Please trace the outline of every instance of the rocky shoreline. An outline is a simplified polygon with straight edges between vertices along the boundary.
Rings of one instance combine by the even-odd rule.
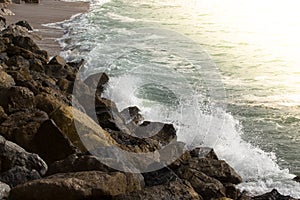
[[[64,199],[68,200],[95,199],[133,199],[162,199],[167,200],[182,199],[186,200],[234,199],[244,200],[249,199],[294,199],[289,196],[283,196],[275,190],[260,196],[252,197],[245,191],[239,191],[236,185],[242,182],[242,178],[224,160],[219,160],[212,148],[200,147],[190,150],[184,149],[179,158],[158,170],[140,173],[134,173],[119,171],[101,162],[92,152],[100,146],[108,148],[114,146],[129,152],[144,153],[160,150],[175,140],[174,146],[185,146],[180,142],[176,141],[176,131],[172,124],[144,121],[137,107],[131,107],[119,112],[115,103],[100,96],[110,78],[104,73],[95,74],[82,81],[76,75],[83,62],[75,63],[67,62],[59,56],[55,56],[50,60],[47,52],[39,48],[32,38],[31,27],[25,20],[14,24],[6,25],[5,17],[0,17],[1,30],[0,45],[0,193],[0,199],[19,200],[41,200]],[[153,135],[145,139],[135,137],[137,129],[148,135]],[[75,80],[81,91],[74,98],[73,89]],[[85,105],[89,96],[95,100],[93,104]],[[155,161],[160,163],[163,159],[162,155],[158,154]],[[96,111],[96,120],[90,116],[93,110]],[[116,153],[113,157],[118,160],[123,160]],[[82,137],[89,142],[89,146],[82,142]],[[110,155],[106,158],[108,163],[113,156]],[[77,135],[79,130],[83,132],[81,136]],[[76,104],[78,109],[74,108],[74,101]]]

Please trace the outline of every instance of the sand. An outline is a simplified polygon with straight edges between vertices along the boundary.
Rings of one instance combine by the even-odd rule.
[[[85,2],[65,2],[57,0],[40,0],[40,4],[27,4],[23,3],[19,4],[11,4],[8,8],[16,15],[12,16],[6,16],[7,24],[15,23],[21,20],[26,20],[34,28],[34,32],[41,36],[40,40],[36,39],[36,42],[42,50],[47,50],[50,56],[59,55],[61,49],[58,42],[56,40],[62,37],[64,33],[63,30],[46,27],[41,24],[44,24],[58,22],[69,19],[73,15],[86,12],[89,8],[89,3]]]

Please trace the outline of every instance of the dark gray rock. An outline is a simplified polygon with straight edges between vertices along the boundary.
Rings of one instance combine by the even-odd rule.
[[[33,29],[32,27],[27,21],[23,20],[21,21],[19,21],[15,24],[26,28],[30,31],[34,30]]]
[[[265,193],[265,194],[253,197],[250,199],[257,200],[297,200],[295,199],[290,196],[285,196],[281,194],[275,189],[274,188],[271,192]]]

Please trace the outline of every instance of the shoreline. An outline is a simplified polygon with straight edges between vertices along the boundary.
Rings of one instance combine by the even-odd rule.
[[[33,28],[35,33],[41,37],[41,39],[36,38],[35,41],[41,49],[46,50],[50,56],[60,55],[61,47],[57,40],[64,36],[64,30],[43,26],[45,24],[59,22],[70,19],[74,15],[87,12],[90,6],[89,2],[68,2],[57,0],[41,0],[39,4],[24,4],[26,3],[17,4],[13,3],[7,6],[15,15],[5,16],[8,24],[12,24],[17,22],[21,20],[26,20]]]

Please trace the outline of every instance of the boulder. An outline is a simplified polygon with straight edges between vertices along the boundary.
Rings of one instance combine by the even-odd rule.
[[[30,31],[34,30],[33,29],[32,27],[27,21],[23,20],[22,21],[18,21],[16,24],[16,25],[21,26],[26,28]]]
[[[41,1],[37,0],[24,0],[25,3],[36,4],[37,4]]]
[[[197,147],[190,151],[190,155],[193,157],[203,158],[207,158],[211,159],[218,160],[218,157],[212,148],[206,147]]]
[[[103,164],[97,157],[92,155],[78,154],[73,154],[62,160],[58,161],[55,162],[50,165],[47,173],[48,175],[52,175],[58,173],[76,172],[87,171],[97,171],[110,172],[117,171]]]
[[[0,176],[0,180],[12,186],[14,186],[18,184],[23,183],[31,179],[38,178],[46,173],[47,169],[46,163],[36,154],[29,153],[19,146],[11,142],[6,140],[4,137],[0,136],[0,155],[1,159],[0,166],[1,173]]]
[[[197,193],[198,193],[206,200],[214,199],[224,197],[226,196],[226,192],[225,188],[220,181],[208,176],[200,171],[197,170],[186,166],[183,166],[179,168],[179,170],[175,173],[177,173],[179,177],[188,181],[189,181]]]
[[[4,37],[0,37],[0,52],[5,52],[7,48],[10,44],[10,42],[11,42],[9,38]]]
[[[34,58],[30,59],[29,60],[29,69],[32,71],[40,72],[44,72],[45,70],[43,64],[43,63],[40,59]]]
[[[26,59],[31,59],[36,58],[42,61],[44,65],[48,60],[48,55],[46,51],[40,50],[38,51],[37,49],[36,53],[32,52],[31,51],[18,46],[8,46],[6,51],[8,56],[10,57],[16,55],[20,55],[24,57]]]
[[[101,128],[98,124],[85,114],[74,108],[69,106],[62,106],[52,112],[49,117],[54,120],[57,125],[62,131],[70,140],[74,146],[78,147],[81,151],[85,151],[99,147],[108,147],[112,145],[116,145],[116,143],[111,137],[108,132]]]
[[[198,195],[187,181],[174,181],[164,185],[160,185],[156,186],[148,187],[140,191],[136,191],[129,193],[121,195],[115,196],[111,199],[114,200],[138,200],[136,199],[151,200],[157,199],[164,200],[202,200],[202,197]]]
[[[270,192],[266,193],[262,195],[257,196],[250,198],[253,200],[297,200],[295,199],[290,196],[285,196],[281,194],[275,189],[274,189]]]
[[[142,115],[140,113],[140,109],[138,107],[134,106],[130,107],[123,109],[120,113],[126,124],[130,124],[128,123],[133,122],[135,124],[139,124],[143,119]]]
[[[92,91],[96,91],[96,94],[100,96],[104,89],[105,84],[109,81],[109,78],[107,74],[105,73],[97,73],[89,76],[84,80],[84,82]]]
[[[142,174],[144,178],[145,184],[148,187],[159,185],[164,185],[168,184],[173,181],[178,181],[179,178],[178,177],[175,173],[175,172],[170,169],[171,168],[165,167],[163,168],[155,171],[144,173]]]
[[[233,184],[231,183],[226,183],[224,184],[223,184],[225,188],[226,192],[226,197],[228,197],[232,199],[238,199],[238,198],[240,194],[240,190],[236,188],[237,187]]]
[[[11,189],[10,186],[2,182],[0,182],[0,199],[6,199],[8,196]]]
[[[295,180],[293,181],[300,182],[300,176],[297,176],[292,179]]]
[[[12,39],[12,37],[19,36],[29,35],[28,34],[28,29],[24,27],[13,24],[11,25],[10,25],[5,29],[1,32],[2,36],[4,37],[8,37]]]
[[[46,113],[42,111],[38,110],[29,110],[31,111],[21,112],[17,112],[13,114],[10,115],[7,120],[4,121],[0,126],[0,133],[7,139],[12,141],[16,143],[28,151],[33,152],[37,152],[37,148],[36,143],[34,140],[34,138],[41,124],[48,119],[48,117]]]
[[[31,109],[35,107],[35,100],[34,95],[28,88],[16,86],[12,86],[14,87],[6,88],[0,88],[0,95],[1,97],[0,102],[0,106],[2,106],[6,113],[10,113],[15,112],[21,110],[26,110]]]
[[[66,61],[60,56],[55,56],[49,61],[48,65],[60,65],[61,69],[62,68],[66,65]]]
[[[72,145],[68,138],[63,134],[59,127],[57,127],[57,126],[53,120],[45,120],[40,126],[35,135],[33,139],[33,143],[34,143],[37,149],[37,153],[40,155],[43,160],[45,160],[48,165],[53,162],[56,161],[63,159],[72,154],[76,152],[76,148]]]
[[[228,165],[225,161],[205,158],[193,158],[191,159],[190,159],[187,166],[192,169],[202,172],[208,176],[216,179],[223,183],[230,183],[237,184],[242,182],[242,178],[237,174],[233,168]]]
[[[13,78],[8,74],[5,71],[1,70],[0,71],[0,87],[10,87],[15,85],[15,82]]]
[[[6,61],[6,65],[9,66],[11,66],[19,68],[29,68],[30,64],[28,60],[23,57],[19,55],[16,55],[11,57]]]
[[[36,103],[36,107],[41,110],[49,114],[50,114],[56,110],[61,107],[67,106],[65,102],[61,99],[56,96],[58,95],[53,95],[45,93],[41,93],[43,94],[38,94],[35,98]]]
[[[88,172],[79,172],[73,173],[57,174],[47,177],[43,179],[31,181],[24,184],[18,186],[12,189],[9,197],[10,199],[19,200],[49,200],[58,199],[71,200],[94,199],[107,199],[113,196],[133,191],[138,191],[142,189],[144,184],[141,176],[137,174],[126,174],[118,172],[106,173],[98,171],[90,171]]]
[[[14,45],[30,51],[34,53],[38,53],[37,54],[40,52],[40,48],[38,46],[33,40],[31,37],[25,36],[16,36],[12,38],[12,41]]]

